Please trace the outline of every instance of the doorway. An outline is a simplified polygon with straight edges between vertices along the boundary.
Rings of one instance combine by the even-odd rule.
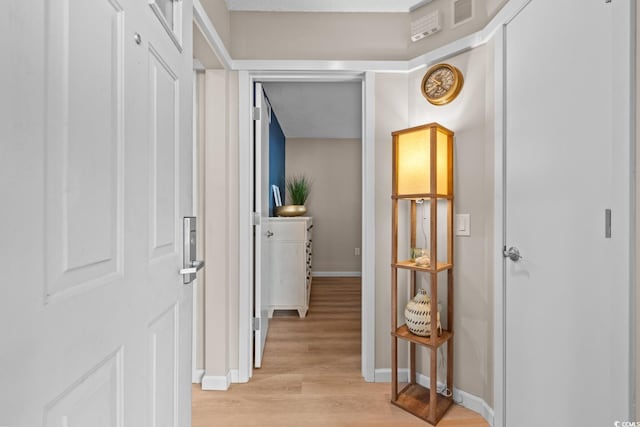
[[[256,252],[254,299],[258,303],[258,295],[268,295],[269,301],[260,301],[262,310],[255,309],[255,317],[260,319],[254,342],[254,367],[260,367],[266,335],[270,333],[271,317],[285,317],[287,309],[294,309],[298,312],[295,317],[305,317],[307,313],[317,321],[313,308],[317,302],[310,295],[318,296],[316,285],[324,287],[333,282],[328,278],[357,278],[361,277],[362,165],[362,84],[357,81],[344,82],[273,82],[256,84],[256,95],[264,95],[259,118],[256,122],[256,169],[260,166],[260,185],[256,184],[256,207],[260,206],[261,224],[256,224],[255,235],[260,237],[260,260]],[[295,201],[292,197],[290,184],[293,179],[302,179],[309,184],[311,190],[307,201]],[[307,213],[297,218],[279,217],[277,204],[304,204]],[[281,329],[286,329],[288,320],[280,319]],[[265,130],[257,131],[268,125],[268,139]],[[358,332],[357,344],[359,349],[360,337]],[[269,114],[261,114],[265,108]],[[256,107],[260,97],[256,96]]]
[[[240,192],[243,196],[240,201],[240,217],[250,219],[253,206],[252,197],[254,193],[253,182],[253,124],[251,120],[251,113],[255,82],[359,82],[362,86],[362,221],[361,261],[362,281],[362,343],[361,372],[366,381],[373,381],[374,326],[374,261],[374,224],[373,133],[373,95],[374,81],[372,73],[341,73],[321,74],[297,73],[253,73],[241,70],[239,77],[239,96],[241,121],[240,126]],[[247,382],[252,374],[252,316],[253,302],[252,285],[255,272],[251,267],[240,272],[239,307],[240,311],[239,330],[239,382]],[[250,221],[240,226],[240,250],[241,256],[253,257],[253,243]]]

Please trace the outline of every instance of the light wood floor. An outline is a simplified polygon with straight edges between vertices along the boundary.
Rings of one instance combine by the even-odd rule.
[[[310,312],[305,319],[298,319],[297,314],[277,312],[271,321],[262,368],[255,371],[248,384],[232,384],[227,392],[202,391],[198,385],[193,386],[193,427],[225,426],[296,427],[362,426],[383,427],[425,426],[429,424],[390,404],[390,383],[365,383],[360,373],[360,280],[356,278],[313,278]],[[454,404],[438,426],[488,427],[487,422],[478,414]]]

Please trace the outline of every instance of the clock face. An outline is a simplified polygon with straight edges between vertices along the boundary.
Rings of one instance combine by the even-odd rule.
[[[443,105],[452,101],[459,93],[462,87],[463,79],[461,72],[456,68],[447,64],[438,64],[427,71],[422,82],[422,93],[429,102],[435,105]]]

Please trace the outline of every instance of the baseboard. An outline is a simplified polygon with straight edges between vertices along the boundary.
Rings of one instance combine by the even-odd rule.
[[[391,369],[376,369],[374,373],[374,382],[379,383],[391,383]],[[408,374],[409,370],[405,368],[406,369],[398,369],[398,380],[401,382],[408,382]]]
[[[312,277],[361,277],[361,271],[312,271]]]
[[[192,383],[195,384],[200,384],[202,381],[203,377],[205,374],[205,370],[203,369],[194,369],[192,373]]]
[[[229,372],[231,380],[231,383],[239,383],[239,370],[237,369],[231,369]]]
[[[207,375],[205,374],[202,378],[201,388],[208,391],[211,390],[224,391],[228,390],[232,378],[231,371],[229,371],[226,376],[219,376]]]
[[[454,387],[453,394],[454,401],[458,404],[466,408],[478,413],[487,421],[491,427],[494,423],[494,410],[481,398]],[[374,375],[374,382],[391,382],[391,369],[376,369]],[[430,387],[430,377],[418,373],[416,376],[417,383],[425,387]],[[408,382],[409,369],[398,369],[398,380],[401,382]],[[444,385],[438,382],[439,386]]]

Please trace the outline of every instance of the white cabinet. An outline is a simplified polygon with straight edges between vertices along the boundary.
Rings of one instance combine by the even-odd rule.
[[[275,217],[269,219],[269,229],[273,234],[270,238],[271,265],[270,274],[270,287],[271,291],[269,317],[272,317],[274,310],[297,310],[300,317],[305,317],[308,310],[311,289],[312,233],[312,217]]]

